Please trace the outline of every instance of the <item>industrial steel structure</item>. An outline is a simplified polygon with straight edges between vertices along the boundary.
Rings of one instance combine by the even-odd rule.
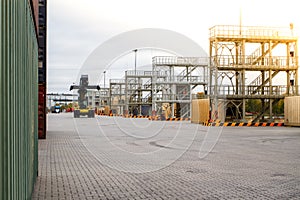
[[[201,86],[204,93],[206,93],[208,84],[208,78],[207,74],[208,60],[207,58],[195,57],[177,57],[165,56],[163,57],[154,57],[152,62],[153,66],[153,72],[152,91],[153,96],[152,99],[152,110],[156,111],[159,113],[163,111],[169,110],[166,117],[190,117],[190,113],[192,96],[193,91],[197,86]]]
[[[110,92],[109,88],[100,88],[100,90],[98,91],[92,91],[88,90],[87,92],[88,100],[88,105],[92,107],[97,108],[101,107],[108,106],[110,101],[109,90]]]
[[[152,81],[153,75],[152,71],[130,70],[129,70],[125,72],[125,104],[126,102],[125,110],[129,112],[129,114],[138,115],[150,115],[151,111],[150,106],[151,108],[152,102]]]
[[[109,103],[110,109],[114,110],[115,112],[122,115],[125,109],[125,89],[126,91],[125,84],[125,79],[110,79],[109,84],[109,94],[110,98],[109,99]]]
[[[264,120],[265,113],[272,120],[273,106],[286,96],[298,95],[298,48],[297,43],[298,39],[293,32],[293,24],[288,28],[256,27],[234,26],[215,26],[209,29],[210,36],[209,57],[192,57],[162,56],[152,57],[152,69],[143,71],[134,69],[125,71],[124,79],[111,79],[105,95],[97,95],[98,101],[91,100],[91,104],[101,106],[105,105],[97,103],[103,98],[115,114],[132,115],[163,115],[167,118],[182,117],[191,117],[191,102],[194,94],[200,92],[202,97],[208,97],[210,101],[210,117],[212,121],[232,121],[246,121],[246,103],[251,99],[259,99],[261,103],[261,112],[256,115],[253,121]],[[284,77],[286,84],[278,85],[278,76],[281,84]]]
[[[99,92],[90,91],[89,96],[90,105],[97,107],[101,107],[109,105],[114,114],[131,115],[152,115],[153,110],[156,115],[166,111],[166,106],[170,110],[169,117],[190,117],[190,105],[194,89],[200,85],[202,86],[201,90],[206,94],[208,89],[208,58],[186,57],[176,57],[168,56],[166,57],[154,57],[153,62],[152,69],[143,71],[141,70],[129,70],[125,71],[124,79],[110,79],[109,88],[106,89]]]
[[[262,103],[261,112],[254,121],[260,120],[268,110],[271,118],[272,114],[272,106],[286,96],[298,94],[298,64],[297,37],[293,35],[293,27],[291,23],[291,29],[263,27],[225,26],[215,26],[210,29],[210,45],[209,49],[210,63],[210,96],[212,104],[212,119],[224,121],[230,107],[236,120],[245,120],[245,109],[246,101],[250,99],[260,99]],[[274,77],[284,72],[286,75],[286,84],[282,85],[277,85],[273,83]],[[259,75],[249,83],[245,80],[253,78],[253,72],[259,72]]]

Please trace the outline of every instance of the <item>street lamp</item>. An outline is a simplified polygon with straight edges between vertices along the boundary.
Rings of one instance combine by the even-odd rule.
[[[103,72],[104,76],[104,89],[105,87],[105,77],[106,71]]]
[[[133,50],[135,53],[135,78],[136,76],[136,72],[137,58],[137,49]]]

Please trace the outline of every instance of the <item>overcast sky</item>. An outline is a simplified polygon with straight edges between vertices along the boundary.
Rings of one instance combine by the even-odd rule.
[[[239,25],[240,19],[240,10],[242,10],[242,24],[245,26],[273,26],[288,27],[292,21],[297,31],[300,26],[300,18],[299,9],[295,1],[261,0],[225,0],[206,1],[194,0],[152,0],[150,1],[142,0],[51,0],[48,3],[48,92],[60,92],[67,93],[70,85],[76,80],[80,68],[90,53],[102,43],[114,36],[124,32],[142,28],[159,28],[166,29],[183,34],[196,42],[207,52],[209,47],[208,38],[208,32],[209,28],[215,25]],[[128,67],[133,66],[134,60],[126,62]]]

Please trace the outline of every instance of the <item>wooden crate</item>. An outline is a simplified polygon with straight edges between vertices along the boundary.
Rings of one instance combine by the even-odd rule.
[[[205,123],[208,119],[209,121],[209,112],[210,106],[209,99],[194,99],[196,100],[192,100],[192,105],[191,122],[194,123]]]
[[[285,125],[290,126],[300,126],[300,96],[294,96],[292,97],[286,97],[284,100],[284,107],[285,121]]]

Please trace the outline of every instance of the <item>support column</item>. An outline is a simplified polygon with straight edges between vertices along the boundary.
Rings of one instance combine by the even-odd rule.
[[[235,60],[236,58],[235,64],[236,66],[242,63],[240,63],[241,61],[241,53],[242,55],[241,48],[242,48],[240,43],[240,46],[239,43],[235,43],[236,56]],[[238,71],[236,71],[235,74],[235,94],[238,95],[239,93],[239,75],[240,75]]]
[[[262,75],[262,80],[261,87],[262,85],[261,89],[261,93],[263,96],[264,92],[264,88],[265,84],[264,85],[265,79],[265,71],[261,71]]]
[[[112,106],[112,101],[113,101],[112,97],[113,99],[112,94],[112,85],[110,82],[110,86],[108,87],[110,87],[109,92],[110,95],[109,100],[110,98],[109,103],[109,108],[113,107]]]
[[[212,119],[217,120],[218,116],[219,116],[218,111],[218,66],[219,64],[217,60],[216,59],[213,65],[214,71],[214,96],[213,94],[214,100],[213,107],[212,111],[211,116]],[[215,41],[215,56],[219,55],[218,54],[217,41]]]
[[[259,56],[264,56],[263,55],[265,51],[265,43],[261,43],[261,54],[263,54]],[[266,58],[262,57],[261,61],[262,63],[260,64],[264,65],[265,63],[265,59]],[[271,49],[271,42],[269,42],[269,49]]]
[[[142,81],[141,77],[135,77],[138,78],[137,86],[138,98],[138,106],[137,104],[138,108],[138,115],[141,116],[141,112],[142,108],[141,109],[142,105],[141,107],[142,101]]]
[[[270,115],[269,113],[270,119],[270,121],[274,121],[272,120],[273,114],[273,110],[272,112],[273,108],[273,104],[272,106],[273,100],[271,99],[269,99],[269,111]]]
[[[209,91],[209,95],[213,94],[212,93],[212,86],[211,88],[212,84],[213,73],[212,68],[213,64],[212,63],[212,55],[213,57],[212,52],[213,44],[214,43],[210,42],[209,57],[209,67],[208,65],[209,69],[209,89],[208,87]]]
[[[212,118],[213,116],[216,121],[217,119],[218,114],[219,116],[218,111],[218,92],[217,88],[218,84],[218,69],[216,65],[215,70],[215,81],[214,85],[215,83],[214,88],[214,107],[213,112],[212,114],[211,112]],[[216,115],[217,113],[217,116]]]
[[[286,43],[286,51],[287,61],[286,59],[287,63],[287,66],[289,69],[290,65],[290,52],[289,43]],[[290,86],[291,88],[290,79],[290,71],[287,71],[287,95],[290,95]]]
[[[299,71],[298,66],[299,68],[298,63],[299,65],[298,60],[298,49],[297,42],[295,42],[294,53],[294,66],[298,67],[297,68],[295,71],[295,95],[299,95],[299,74],[298,69]]]
[[[241,83],[242,81],[242,85],[241,86],[243,98],[242,103],[242,120],[245,121],[246,113],[246,101],[245,97],[246,93],[245,95],[246,80],[245,73],[246,73],[245,69],[243,69],[241,79],[242,77]],[[241,55],[240,55],[242,59],[240,60],[242,60],[242,64],[245,65],[245,58],[246,60],[245,53],[246,55],[245,50],[245,40],[242,41],[241,51]]]
[[[290,93],[290,85],[291,87],[290,82],[290,71],[285,72],[287,73],[287,94],[289,97]]]
[[[273,78],[272,75],[272,71],[270,68],[269,73],[269,95],[273,95],[272,78]],[[269,106],[270,120],[271,120],[273,115],[273,111],[271,110],[273,110],[272,105],[273,102],[270,98],[269,101]]]
[[[262,99],[261,101],[262,103],[261,107],[262,113],[264,111],[265,107],[265,99]],[[262,115],[262,120],[264,120],[264,115]]]
[[[157,92],[157,78],[158,74],[157,74],[155,65],[153,65],[152,68],[152,79],[151,77],[152,81],[151,80],[152,88],[152,116],[156,116],[156,102],[157,94],[156,96]]]
[[[269,73],[269,95],[273,95],[273,89],[272,78],[273,80],[272,74],[272,70],[270,69],[268,73]],[[273,65],[272,58],[272,43],[273,42],[269,41],[269,65]],[[273,112],[273,105],[272,107],[273,100],[271,99],[269,99],[269,110],[270,120],[272,120]],[[275,95],[277,95],[276,93]]]
[[[128,82],[127,71],[125,71],[125,114],[129,114],[129,107],[128,92],[128,88],[129,90],[128,86]],[[121,90],[122,91],[121,89],[120,94],[121,94]],[[121,84],[120,87],[121,88]]]
[[[242,106],[242,118],[243,122],[245,119],[246,113],[245,115],[246,111],[246,103],[245,94],[246,96],[245,91],[245,84],[246,86],[245,79],[246,81],[245,76],[245,69],[243,69],[242,76],[242,93],[243,97]]]
[[[264,89],[265,83],[264,85],[265,79],[265,71],[261,71],[262,75],[262,81],[261,85],[262,83],[261,87],[262,85],[261,90],[261,94],[264,95]],[[264,112],[265,108],[265,99],[262,99],[261,102],[262,102],[261,111]],[[262,116],[262,120],[264,120],[264,113]]]
[[[246,121],[245,117],[246,119],[246,113],[245,115],[246,111],[246,100],[247,99],[243,98],[242,107],[242,115],[243,119],[241,120]]]

